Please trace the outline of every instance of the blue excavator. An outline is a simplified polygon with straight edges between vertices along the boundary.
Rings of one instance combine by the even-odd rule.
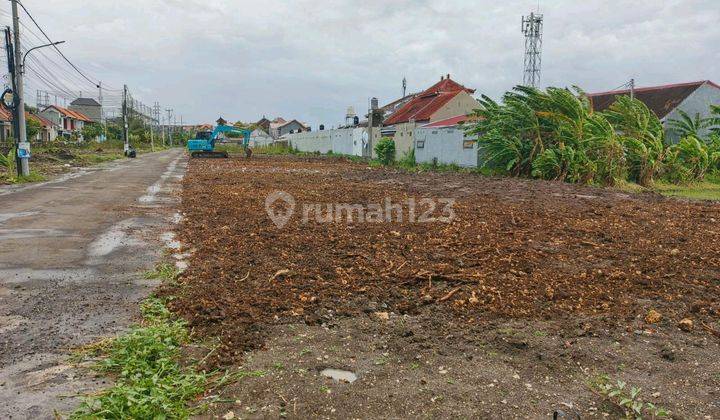
[[[249,146],[249,142],[251,131],[244,129],[240,129],[232,126],[222,125],[217,125],[213,131],[198,131],[193,139],[187,141],[187,148],[192,158],[228,158],[228,153],[225,151],[215,151],[215,144],[220,133],[233,133],[242,136],[242,145],[247,158],[251,157],[252,151]]]

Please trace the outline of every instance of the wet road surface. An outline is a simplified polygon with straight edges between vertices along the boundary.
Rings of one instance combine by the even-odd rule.
[[[137,317],[137,302],[149,294],[156,283],[143,279],[142,273],[154,266],[166,245],[163,241],[173,222],[177,220],[177,193],[187,162],[183,150],[175,149],[141,156],[133,160],[123,160],[84,170],[53,181],[40,184],[0,188],[0,418],[53,418],[55,411],[67,413],[78,404],[78,393],[86,393],[104,386],[103,379],[68,365],[67,358],[72,349],[121,332]]]

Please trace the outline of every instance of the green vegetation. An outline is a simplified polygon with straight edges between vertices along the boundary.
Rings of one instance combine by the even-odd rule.
[[[683,135],[679,144],[666,144],[664,128],[656,115],[641,102],[625,96],[620,98],[605,112],[594,112],[586,95],[577,86],[574,90],[551,88],[544,91],[533,88],[520,86],[505,94],[500,104],[483,95],[480,108],[473,113],[480,120],[468,128],[468,133],[476,135],[484,158],[483,166],[512,175],[587,184],[612,185],[628,180],[649,188],[657,179],[675,183],[688,183],[702,180],[707,172],[718,167],[720,160],[720,142],[716,133],[705,139],[698,137],[702,130],[717,124],[717,119],[703,121],[686,118],[672,125]]]
[[[720,174],[711,174],[706,176],[703,181],[683,185],[679,185],[665,182],[658,182],[653,185],[653,190],[663,195],[684,198],[702,200],[720,200]]]
[[[186,405],[196,396],[201,394],[209,384],[211,378],[208,374],[195,372],[192,367],[184,368],[178,362],[181,345],[188,341],[188,333],[184,322],[173,320],[171,314],[160,299],[150,297],[142,304],[143,324],[132,328],[129,332],[97,349],[103,357],[95,367],[98,371],[115,376],[115,385],[98,395],[87,398],[70,417],[76,419],[117,418],[187,418],[192,412]]]
[[[26,118],[26,134],[28,139],[32,139],[36,138],[37,134],[42,130],[42,124],[34,118]]]
[[[670,417],[668,410],[651,403],[645,402],[640,398],[641,388],[633,387],[628,388],[626,383],[620,380],[614,382],[606,375],[601,375],[588,383],[591,389],[604,397],[624,413],[624,418],[627,419],[639,420],[643,418],[649,418],[653,419]]]
[[[160,298],[150,297],[141,304],[143,324],[132,327],[128,333],[112,340],[106,340],[86,349],[82,357],[100,357],[94,369],[114,377],[114,384],[111,388],[86,398],[80,406],[69,418],[76,419],[90,419],[107,418],[112,419],[137,418],[150,419],[187,418],[203,410],[204,406],[190,407],[190,403],[211,388],[217,388],[245,377],[258,377],[266,375],[264,371],[225,373],[200,371],[196,365],[184,366],[179,363],[181,346],[188,342],[188,332],[185,322],[175,319]]]
[[[152,270],[148,271],[143,275],[147,279],[157,279],[165,281],[172,281],[176,279],[180,272],[175,265],[168,263],[160,263]]]
[[[377,155],[380,162],[385,165],[389,165],[394,162],[395,158],[396,150],[394,141],[390,138],[380,138],[374,149]]]

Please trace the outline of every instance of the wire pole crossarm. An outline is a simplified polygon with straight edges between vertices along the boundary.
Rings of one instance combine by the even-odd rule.
[[[58,42],[54,42],[41,45],[32,48],[26,51],[22,59],[22,66],[24,70],[26,59],[29,53],[35,50],[42,48],[51,46],[55,46],[67,42],[65,41],[56,41]]]

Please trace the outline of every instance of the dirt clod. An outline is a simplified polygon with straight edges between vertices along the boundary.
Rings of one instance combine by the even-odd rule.
[[[661,321],[662,319],[662,315],[657,311],[653,309],[652,309],[650,310],[649,310],[645,317],[645,322],[649,324],[655,324]]]
[[[694,324],[693,320],[688,318],[684,318],[678,323],[678,327],[682,330],[688,332],[693,330],[694,328]]]

